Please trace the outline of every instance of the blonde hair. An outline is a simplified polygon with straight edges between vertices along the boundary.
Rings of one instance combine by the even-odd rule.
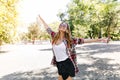
[[[67,45],[69,49],[70,48],[72,44],[71,33],[70,28],[68,24],[64,22],[62,22],[59,26],[59,28],[62,24],[66,24],[67,26],[67,30],[64,32],[65,36],[65,40],[67,41]],[[52,40],[52,44],[56,44],[58,40],[60,37],[60,31],[58,31],[55,36]]]

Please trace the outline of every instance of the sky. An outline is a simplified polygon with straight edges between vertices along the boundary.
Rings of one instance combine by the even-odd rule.
[[[21,0],[21,1],[18,6],[19,19],[18,19],[20,23],[20,24],[19,26],[23,28],[17,28],[21,31],[24,32],[24,29],[26,32],[26,28],[24,28],[28,26],[27,25],[31,23],[36,21],[36,17],[40,14],[42,18],[47,22],[45,23],[49,23],[48,24],[53,22],[55,21],[59,21],[59,17],[58,19],[57,15],[60,10],[63,11],[65,11],[66,7],[66,5],[71,1],[69,0]]]
[[[19,21],[22,23],[28,24],[35,21],[37,16],[38,16],[39,13],[43,19],[48,23],[51,23],[55,21],[59,21],[59,17],[58,19],[57,15],[60,10],[63,11],[67,8],[66,7],[67,3],[71,0],[22,0],[19,4],[18,8],[19,14]]]

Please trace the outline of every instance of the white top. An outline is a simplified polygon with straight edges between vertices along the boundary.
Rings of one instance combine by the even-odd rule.
[[[65,42],[61,42],[61,43],[57,45],[53,45],[53,49],[56,59],[57,62],[63,61],[67,59],[68,57],[67,53],[66,52],[66,47],[64,43]]]

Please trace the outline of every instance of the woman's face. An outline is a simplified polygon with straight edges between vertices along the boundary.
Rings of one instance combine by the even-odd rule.
[[[67,24],[65,23],[61,23],[59,27],[59,31],[65,32],[67,29]]]

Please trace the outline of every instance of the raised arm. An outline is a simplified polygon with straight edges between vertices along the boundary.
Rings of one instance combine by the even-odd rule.
[[[56,33],[48,26],[46,22],[42,19],[40,15],[38,15],[39,21],[45,28],[48,34],[50,34],[52,38],[54,37]]]
[[[43,25],[47,31],[48,27],[49,28],[48,24],[42,19],[40,15],[38,15],[39,21],[42,23],[40,24],[44,24]]]

